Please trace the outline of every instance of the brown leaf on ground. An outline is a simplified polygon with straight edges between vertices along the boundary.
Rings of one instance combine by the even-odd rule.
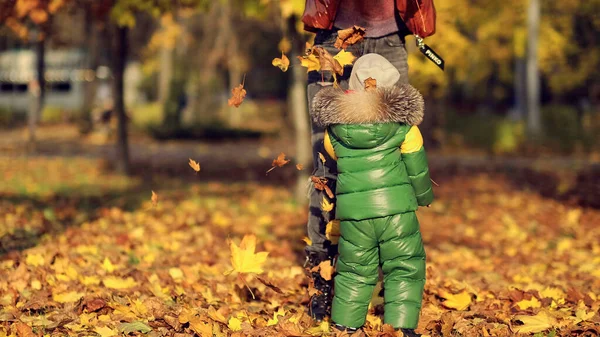
[[[365,35],[365,28],[355,25],[349,28],[338,31],[338,36],[334,45],[335,48],[340,49],[345,49],[349,46],[359,42],[363,40]]]
[[[31,327],[24,323],[20,322],[19,322],[15,324],[15,325],[17,337],[38,337],[33,332]]]
[[[105,307],[107,303],[102,299],[100,298],[96,298],[85,301],[83,304],[83,308],[89,312],[94,312],[99,310]]]
[[[330,199],[334,199],[334,195],[332,191],[327,184],[328,180],[328,179],[322,177],[312,176],[310,178],[316,190],[324,191]]]
[[[272,290],[279,294],[283,294],[283,292],[280,288],[276,286],[271,282],[267,280],[257,276],[256,279]]]

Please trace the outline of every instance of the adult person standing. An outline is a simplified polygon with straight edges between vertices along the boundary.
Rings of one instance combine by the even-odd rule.
[[[365,39],[345,49],[357,57],[370,53],[376,53],[385,57],[400,73],[399,83],[408,83],[408,75],[407,52],[405,46],[405,36],[411,34],[424,38],[435,33],[436,13],[433,0],[306,0],[304,12],[302,18],[305,30],[316,33],[314,45],[322,47],[333,56],[339,51],[334,47],[338,30],[349,28],[355,25],[365,28]],[[327,224],[334,219],[335,212],[322,212],[321,203],[326,192],[311,188],[307,229],[311,245],[306,247],[307,265],[312,269],[328,259],[332,265],[338,247],[327,239],[326,232]],[[312,123],[313,175],[327,178],[329,187],[334,191],[337,175],[336,161],[329,157],[324,147],[324,129]],[[318,294],[312,296],[309,305],[309,311],[314,319],[321,320],[329,316],[332,302],[333,281],[324,279],[318,271],[310,273]],[[332,84],[333,78],[330,72],[319,72],[313,71],[309,73],[307,90],[309,110],[312,117],[312,100],[321,88]],[[352,68],[347,66],[342,76],[338,78],[339,85],[344,89],[348,89],[348,81]],[[320,160],[319,155],[326,156],[324,161]]]

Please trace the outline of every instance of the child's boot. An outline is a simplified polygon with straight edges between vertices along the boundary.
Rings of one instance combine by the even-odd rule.
[[[319,292],[311,297],[308,306],[309,312],[312,318],[317,321],[321,321],[330,315],[333,295],[333,280],[326,280],[320,275],[319,271],[313,271],[311,270],[324,261],[331,261],[333,264],[332,257],[325,253],[308,252],[305,267],[308,269],[315,288]]]
[[[398,329],[403,333],[403,336],[408,337],[421,337],[421,334],[416,333],[414,329],[410,329],[400,328],[402,329]]]

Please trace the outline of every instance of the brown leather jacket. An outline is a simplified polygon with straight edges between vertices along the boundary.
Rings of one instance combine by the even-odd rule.
[[[436,13],[433,0],[396,0],[396,9],[409,30],[414,34],[425,37],[435,34]],[[332,29],[337,10],[341,0],[306,0],[305,9],[302,18],[304,24],[305,30],[313,32],[319,29]]]

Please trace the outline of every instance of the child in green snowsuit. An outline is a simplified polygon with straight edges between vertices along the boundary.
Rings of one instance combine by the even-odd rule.
[[[382,269],[384,276],[384,322],[402,330],[407,336],[419,336],[413,332],[418,322],[425,279],[425,253],[415,211],[420,206],[427,206],[434,200],[422,135],[417,126],[423,119],[424,100],[416,89],[407,84],[396,85],[400,75],[394,66],[379,54],[366,54],[355,62],[349,82],[350,90],[346,92],[338,88],[331,87],[320,90],[313,101],[314,121],[327,129],[324,142],[327,152],[337,161],[338,177],[336,189],[336,218],[340,220],[339,256],[336,267],[332,320],[341,328],[352,330],[359,328],[364,324],[371,296],[379,277],[378,268]],[[365,80],[369,87],[365,90]]]

